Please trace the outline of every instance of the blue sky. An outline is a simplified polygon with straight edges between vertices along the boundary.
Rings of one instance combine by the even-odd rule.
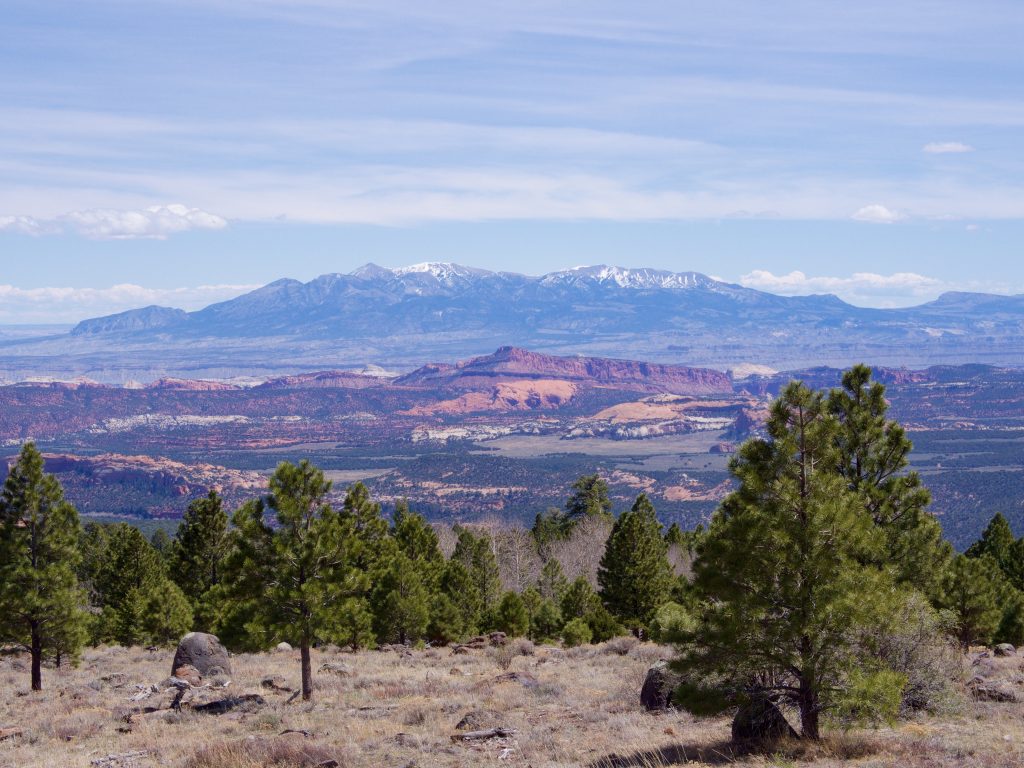
[[[192,308],[283,276],[305,279],[372,261],[392,267],[434,259],[534,274],[591,262],[697,271],[783,293],[833,292],[855,303],[881,306],[919,303],[951,288],[1024,293],[1024,157],[1020,152],[1024,114],[1024,6],[1017,2],[573,2],[352,2],[329,0],[97,0],[70,2],[6,0],[0,32],[0,322],[66,321],[152,302]]]

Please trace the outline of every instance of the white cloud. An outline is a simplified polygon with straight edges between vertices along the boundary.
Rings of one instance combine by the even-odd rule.
[[[191,310],[232,298],[254,289],[256,285],[208,285],[172,288],[149,288],[133,284],[120,284],[105,288],[42,287],[38,288],[24,288],[0,284],[0,323],[71,323],[90,317],[99,316],[155,304]]]
[[[902,220],[906,218],[905,214],[899,212],[888,208],[880,204],[871,204],[861,208],[854,213],[851,218],[858,221],[873,223],[879,223],[890,224]]]
[[[922,151],[931,154],[945,154],[968,153],[974,151],[974,147],[964,143],[958,142],[932,142],[923,146]]]
[[[36,235],[72,232],[91,239],[103,240],[114,239],[165,239],[170,235],[196,229],[214,230],[226,227],[228,222],[221,217],[196,208],[191,208],[178,204],[152,206],[139,210],[95,209],[76,211],[47,219],[28,216],[0,216],[0,231]]]
[[[780,276],[765,270],[756,270],[740,277],[740,285],[782,295],[804,295],[820,293],[832,293],[851,303],[864,306],[897,306],[915,303],[934,298],[942,292],[951,288],[941,280],[911,272],[894,273],[890,275],[862,272],[845,277],[823,276],[809,276],[798,270]]]

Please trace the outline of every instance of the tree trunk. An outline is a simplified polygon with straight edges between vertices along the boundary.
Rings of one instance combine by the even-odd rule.
[[[31,624],[31,689],[34,691],[42,691],[41,671],[42,651],[42,639],[39,630],[38,623],[33,621]]]
[[[302,700],[309,701],[312,697],[312,679],[310,649],[308,641],[304,641],[300,644],[301,666],[301,676]]]
[[[817,693],[806,681],[801,680],[799,699],[799,706],[801,722],[801,737],[815,741],[820,740],[819,721],[819,703]]]

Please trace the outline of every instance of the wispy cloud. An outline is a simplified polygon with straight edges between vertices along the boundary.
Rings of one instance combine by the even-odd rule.
[[[196,208],[191,208],[178,204],[160,206],[150,206],[140,210],[95,209],[75,211],[50,218],[38,218],[31,216],[0,216],[0,230],[31,235],[56,234],[72,232],[91,239],[103,240],[114,239],[165,239],[171,235],[191,230],[211,230],[222,229],[227,226],[227,221],[221,217]]]
[[[857,221],[872,223],[891,224],[905,219],[906,215],[898,211],[893,210],[880,204],[870,204],[859,209],[852,214],[851,218]]]
[[[132,284],[120,284],[104,288],[53,287],[25,288],[0,284],[0,323],[70,323],[94,316],[108,314],[154,304],[192,310],[235,297],[258,287],[254,285],[206,285],[172,288],[150,288]]]
[[[974,147],[965,143],[957,142],[931,142],[923,146],[922,151],[929,154],[952,154],[969,153],[974,151]]]

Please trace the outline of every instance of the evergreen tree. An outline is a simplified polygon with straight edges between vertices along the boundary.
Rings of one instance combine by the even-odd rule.
[[[167,580],[160,587],[144,597],[141,625],[147,642],[152,644],[166,646],[176,644],[193,626],[193,609],[186,596],[174,582]]]
[[[525,636],[529,630],[529,617],[521,596],[512,591],[504,593],[495,613],[495,628],[505,633],[510,637],[516,637]]]
[[[762,695],[790,700],[799,710],[803,737],[819,739],[821,713],[840,711],[846,702],[857,701],[860,715],[889,716],[903,682],[887,670],[875,669],[855,638],[857,628],[879,624],[893,609],[886,598],[895,591],[886,571],[871,563],[884,543],[879,529],[863,510],[864,500],[834,468],[841,462],[836,437],[841,424],[828,411],[822,396],[795,382],[786,387],[773,404],[766,427],[767,439],[752,439],[742,446],[729,467],[740,485],[721,505],[700,545],[695,566],[695,584],[706,605],[695,631],[681,645],[676,667],[695,680],[706,681],[701,688],[691,685],[681,690],[681,702],[694,712],[722,708],[747,696]]]
[[[109,544],[111,526],[102,523],[88,522],[82,529],[79,539],[80,560],[76,570],[79,583],[86,590],[90,604],[100,606],[102,603],[96,582],[106,558],[106,551]]]
[[[344,634],[347,640],[357,636],[352,627],[366,628],[367,614],[349,601],[366,590],[366,575],[355,565],[365,553],[354,509],[340,514],[325,501],[331,486],[321,471],[305,460],[296,465],[283,461],[271,476],[266,502],[243,505],[232,518],[239,535],[233,537],[235,548],[225,564],[225,582],[231,583],[259,623],[276,637],[300,647],[303,700],[312,699],[311,645],[319,639],[332,639]],[[359,615],[361,621],[342,628],[343,621]],[[274,513],[276,526],[266,519],[267,508]]]
[[[943,539],[939,522],[926,510],[931,498],[916,472],[906,472],[912,445],[901,424],[887,418],[888,405],[883,384],[872,380],[872,369],[865,365],[857,365],[843,373],[841,387],[830,391],[827,400],[827,409],[840,422],[835,437],[838,450],[837,466],[849,489],[857,494],[864,510],[885,533],[887,546],[876,554],[876,562],[892,564],[897,581],[911,583],[933,598],[937,596],[943,572],[952,554],[950,546]]]
[[[565,516],[560,509],[553,507],[544,512],[537,514],[531,532],[534,538],[538,553],[542,560],[550,560],[553,546],[559,541],[564,539],[569,525]]]
[[[94,583],[102,610],[100,622],[96,627],[95,640],[107,641],[112,640],[126,646],[147,643],[149,639],[144,623],[148,603],[168,588],[168,582],[163,561],[143,534],[135,527],[126,523],[120,523],[109,527],[108,542]],[[189,610],[189,623],[192,617]]]
[[[974,542],[965,552],[967,557],[976,558],[986,556],[991,558],[1008,577],[1012,573],[1011,560],[1014,555],[1016,541],[1009,524],[1005,517],[1000,513],[996,513],[983,532],[981,538]]]
[[[84,593],[78,584],[75,570],[79,563],[78,547],[80,532],[77,512],[63,497],[63,490],[55,477],[44,473],[44,460],[32,442],[24,445],[15,464],[11,468],[0,494],[0,642],[15,644],[29,651],[31,658],[31,689],[42,690],[41,666],[44,658],[57,655],[74,658],[85,639]]]
[[[1024,595],[1016,591],[1003,605],[1002,613],[999,624],[992,639],[995,644],[1008,643],[1018,646],[1024,645]]]
[[[441,580],[441,591],[454,608],[458,618],[458,622],[451,621],[446,607],[446,627],[453,632],[457,625],[459,632],[456,636],[471,635],[479,631],[483,618],[484,602],[477,585],[467,568],[458,560],[453,557],[447,564]]]
[[[423,578],[415,563],[404,554],[398,554],[374,586],[371,599],[374,615],[374,628],[379,642],[407,644],[421,640],[426,634],[430,617],[430,595],[423,582]]]
[[[467,571],[484,608],[495,605],[501,593],[501,584],[499,572],[490,537],[483,531],[475,535],[472,530],[458,525],[455,530],[457,538],[456,545],[451,560],[461,563]]]
[[[633,630],[639,632],[645,629],[654,616],[659,606],[668,600],[672,584],[672,572],[666,556],[667,548],[653,506],[645,494],[640,494],[630,510],[622,514],[615,522],[598,573],[601,599],[611,613]]]
[[[529,637],[534,640],[539,641],[549,640],[557,637],[561,630],[563,623],[561,612],[556,603],[550,599],[543,598],[530,618],[529,631]]]
[[[197,615],[199,630],[207,631],[212,627],[213,617],[211,607],[207,606],[210,590],[220,582],[222,563],[227,552],[228,542],[228,517],[223,508],[222,500],[215,490],[210,490],[206,497],[193,500],[188,506],[174,538],[169,557],[169,574],[193,607]]]
[[[164,528],[160,527],[155,530],[150,537],[150,544],[162,559],[166,560],[170,557],[173,540]]]
[[[591,628],[586,622],[579,618],[574,618],[565,624],[562,630],[562,635],[563,641],[566,647],[573,647],[588,644],[592,641],[593,637]]]
[[[609,491],[607,483],[597,474],[581,476],[572,485],[573,492],[567,501],[565,506],[566,512],[564,518],[566,527],[570,527],[580,520],[588,516],[597,516],[606,518],[610,520],[612,515],[612,504],[609,497]]]
[[[420,574],[426,588],[432,592],[437,589],[446,564],[445,559],[440,549],[437,534],[422,516],[410,511],[407,502],[403,501],[398,502],[394,516],[393,535],[399,550],[412,564]]]
[[[560,601],[561,614],[566,621],[578,618],[583,619],[594,609],[601,604],[600,599],[585,576],[580,576],[568,586]]]
[[[956,622],[956,635],[965,653],[972,644],[984,644],[990,641],[1002,618],[997,580],[998,568],[994,560],[986,556],[974,558],[959,554],[949,565],[943,582],[944,592],[944,607],[953,612]]]
[[[458,640],[466,636],[463,621],[459,608],[449,596],[442,592],[434,596],[430,608],[430,620],[428,626],[427,635],[430,641],[437,644],[444,645]]]
[[[373,501],[367,488],[363,483],[357,482],[348,488],[340,514],[361,544],[357,550],[355,566],[372,577],[379,568],[384,568],[397,551],[397,547],[387,522],[382,515],[380,504]]]
[[[539,577],[537,587],[541,596],[551,600],[560,601],[568,587],[568,582],[564,575],[561,565],[558,560],[550,559],[544,564]]]

